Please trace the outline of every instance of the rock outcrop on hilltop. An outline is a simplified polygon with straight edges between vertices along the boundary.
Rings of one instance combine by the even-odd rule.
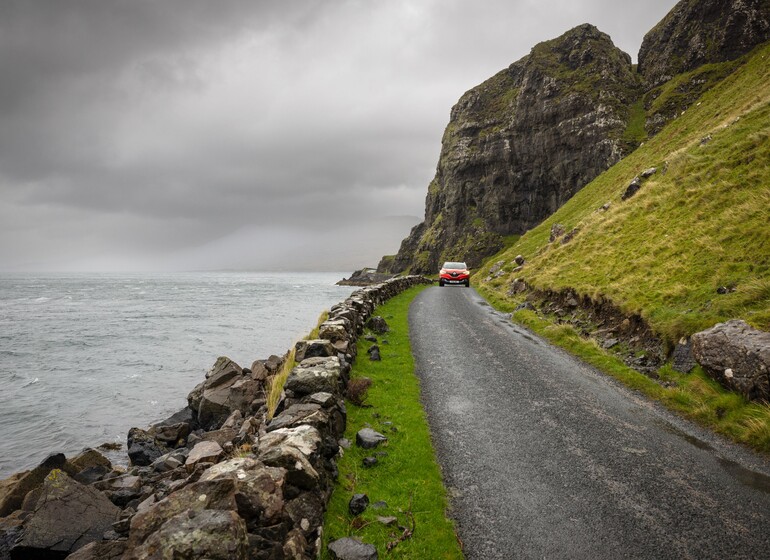
[[[638,71],[644,78],[646,88],[652,88],[665,82],[677,75],[694,69],[705,64],[732,60],[748,52],[758,45],[770,39],[770,3],[765,0],[683,0],[676,5],[661,22],[644,36],[638,58]]]
[[[395,257],[380,263],[379,272],[435,272],[442,260],[461,259],[476,267],[483,257],[500,249],[505,235],[524,233],[556,210],[583,186],[624,156],[623,134],[629,118],[629,108],[640,95],[637,78],[628,55],[615,47],[609,36],[587,23],[573,29],[556,39],[536,45],[530,54],[463,95],[453,109],[443,137],[440,159],[426,199],[425,221],[414,228]]]

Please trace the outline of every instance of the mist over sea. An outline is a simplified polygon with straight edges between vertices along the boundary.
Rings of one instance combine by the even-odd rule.
[[[221,354],[229,357],[248,368],[254,360],[283,353],[313,328],[320,313],[347,297],[354,288],[334,286],[343,273],[208,273],[138,274],[54,274],[44,275],[0,274],[0,479],[36,465],[50,453],[59,452],[72,456],[83,448],[109,442],[125,443],[128,429],[135,426],[144,428],[185,407],[187,395]]]

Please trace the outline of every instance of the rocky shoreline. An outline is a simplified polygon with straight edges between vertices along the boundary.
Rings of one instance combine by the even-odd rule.
[[[268,388],[290,354],[255,361],[248,369],[220,356],[202,383],[188,395],[188,407],[147,429],[131,428],[127,437],[129,468],[114,466],[99,450],[87,449],[73,459],[54,453],[34,469],[16,474],[0,482],[0,560],[34,558],[79,560],[160,558],[263,559],[306,559],[319,557],[321,547],[323,515],[337,475],[336,460],[347,421],[343,395],[352,362],[356,355],[356,341],[377,305],[413,286],[431,281],[418,275],[394,278],[359,290],[329,310],[329,316],[319,327],[318,339],[298,342],[295,349],[296,366],[291,369],[273,417],[269,417],[267,400]]]

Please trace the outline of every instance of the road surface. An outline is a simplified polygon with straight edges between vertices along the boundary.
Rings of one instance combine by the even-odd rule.
[[[420,294],[411,305],[409,318],[413,352],[434,442],[452,502],[452,512],[468,559],[562,559],[678,558],[707,559],[770,558],[770,462],[682,420],[506,319],[504,315],[493,310],[474,290],[461,287],[431,287]]]

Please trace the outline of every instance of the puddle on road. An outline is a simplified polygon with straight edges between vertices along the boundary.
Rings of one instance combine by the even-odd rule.
[[[740,483],[751,488],[770,494],[770,476],[749,469],[734,461],[719,456],[711,445],[665,422],[661,422],[660,425],[670,432],[680,437],[692,445],[700,449],[712,452],[720,465],[726,472]]]

